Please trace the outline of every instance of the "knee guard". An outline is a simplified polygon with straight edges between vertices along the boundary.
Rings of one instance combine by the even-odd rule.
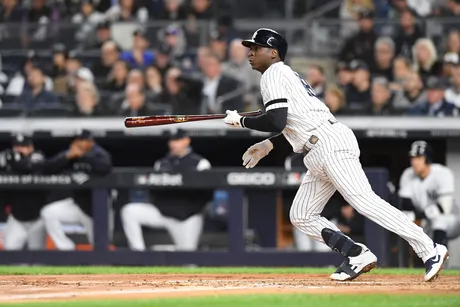
[[[354,257],[359,255],[362,251],[362,247],[357,244],[352,240],[346,236],[341,232],[332,230],[325,227],[321,232],[322,237],[325,243],[333,250],[339,252],[342,256],[347,257]]]

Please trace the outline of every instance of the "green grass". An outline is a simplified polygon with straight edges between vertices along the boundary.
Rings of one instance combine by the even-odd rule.
[[[49,266],[0,266],[0,275],[51,275],[74,274],[171,274],[169,273],[181,274],[250,274],[329,274],[334,271],[334,268],[278,268],[256,267],[203,267],[199,268],[181,267],[123,267],[89,266],[81,266],[69,267],[61,266],[57,267]],[[387,268],[377,268],[369,274],[424,274],[424,269],[409,269]],[[460,270],[444,270],[441,275],[460,275]]]
[[[201,298],[164,299],[125,301],[121,300],[115,301],[93,301],[30,303],[18,304],[0,304],[0,306],[49,307],[117,307],[121,306],[138,307],[179,307],[198,307],[202,306],[217,307],[237,307],[241,306],[260,307],[306,307],[310,306],[331,307],[366,307],[370,306],[375,307],[455,307],[460,306],[460,296],[448,295],[439,296],[413,295],[361,295],[357,296],[343,295],[306,295],[296,294],[294,295],[264,295],[228,296],[220,296]]]

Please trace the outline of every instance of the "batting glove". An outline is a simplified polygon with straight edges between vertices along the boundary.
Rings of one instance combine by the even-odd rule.
[[[269,140],[267,139],[263,141],[258,143],[257,143],[250,147],[248,149],[243,155],[242,160],[243,160],[243,164],[247,169],[252,168],[257,165],[258,162],[263,158],[269,154],[269,153],[273,148],[273,143]]]
[[[238,114],[239,113],[235,110],[231,111],[232,110],[227,110],[226,112],[227,116],[222,120],[227,124],[236,127],[241,127],[241,120],[242,116]]]

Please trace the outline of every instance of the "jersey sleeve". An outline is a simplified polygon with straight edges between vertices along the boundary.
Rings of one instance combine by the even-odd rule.
[[[412,175],[412,170],[413,169],[409,168],[405,170],[401,176],[399,184],[399,189],[398,193],[399,197],[404,198],[411,198],[412,196],[411,194],[410,183]]]
[[[267,71],[263,76],[261,83],[261,93],[266,111],[268,111],[280,108],[288,108],[288,101],[287,96],[289,89],[288,82],[286,82],[286,77],[283,73],[280,68],[275,68]]]
[[[441,175],[437,177],[438,183],[438,195],[440,196],[453,194],[455,189],[454,185],[455,185],[454,181],[454,176],[451,170],[447,168],[443,168],[443,169],[439,174]]]

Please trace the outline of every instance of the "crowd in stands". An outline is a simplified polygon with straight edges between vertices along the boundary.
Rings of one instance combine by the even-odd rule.
[[[227,10],[233,1],[191,0],[0,0],[0,56],[3,49],[14,49],[14,43],[30,50],[16,66],[8,60],[0,61],[0,116],[34,115],[39,116],[138,116],[150,114],[190,114],[222,112],[228,109],[244,110],[257,108],[260,103],[259,85],[260,75],[251,69],[247,61],[247,49],[241,45],[241,39],[246,37],[235,28],[232,15]],[[445,40],[436,43],[426,35],[421,20],[427,17],[460,17],[460,0],[433,1],[429,0],[344,0],[337,13],[343,21],[342,32],[344,43],[337,56],[336,80],[327,79],[324,67],[315,65],[303,72],[318,96],[329,106],[333,113],[343,115],[413,115],[456,116],[460,108],[460,21],[454,21],[446,30]],[[389,18],[400,22],[394,36],[380,35],[374,24],[374,18]],[[128,37],[132,44],[116,39],[113,26],[122,22],[136,24]],[[58,29],[60,41],[50,44],[45,38],[54,34],[49,25],[60,20],[72,23],[71,31],[63,26]],[[197,21],[210,21],[209,37],[202,41]],[[154,29],[145,25],[151,21],[165,21],[164,27]],[[39,52],[43,47],[39,42],[44,42],[52,55],[48,57]],[[262,0],[268,5],[277,0]]]

